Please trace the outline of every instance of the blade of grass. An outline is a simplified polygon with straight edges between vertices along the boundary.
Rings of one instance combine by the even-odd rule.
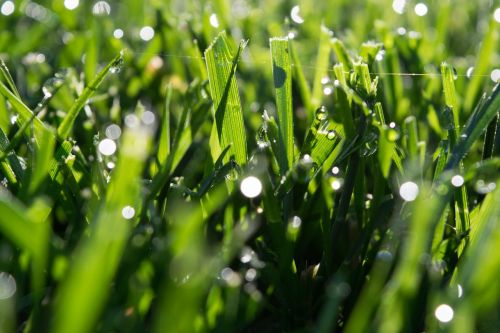
[[[106,76],[112,68],[119,68],[123,61],[123,50],[101,70],[94,78],[72,105],[67,114],[58,128],[57,131],[58,136],[62,139],[66,139],[70,134],[74,123],[78,115],[81,110],[85,105],[90,97],[95,94],[101,83],[102,83]]]
[[[285,175],[292,165],[294,160],[294,144],[293,119],[291,82],[291,67],[289,49],[289,42],[288,38],[270,38],[271,55],[273,66],[272,68],[276,98],[277,113],[279,134],[279,142],[280,150],[278,156],[278,161],[280,168],[280,174]]]
[[[9,87],[14,94],[17,98],[21,99],[21,97],[19,93],[12,77],[9,70],[4,61],[1,57],[0,60],[0,71],[2,74]]]
[[[124,210],[138,209],[140,186],[140,179],[151,138],[151,134],[149,130],[141,126],[125,130],[116,168],[113,173],[105,199],[99,209],[91,226],[90,237],[84,239],[76,250],[69,272],[58,291],[52,332],[66,332],[81,333],[93,331],[96,322],[105,304],[110,290],[109,286],[114,276],[123,253],[132,225],[129,215],[124,215]]]
[[[215,122],[221,150],[224,150],[227,146],[231,146],[229,152],[225,158],[226,163],[232,158],[240,165],[246,164],[247,158],[247,150],[246,133],[244,125],[242,109],[235,74],[237,64],[240,54],[245,46],[244,42],[240,43],[239,47],[234,57],[231,54],[225,31],[222,31],[205,52],[205,58],[212,97]]]

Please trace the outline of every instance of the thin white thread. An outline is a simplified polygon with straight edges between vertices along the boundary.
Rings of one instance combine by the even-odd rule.
[[[157,56],[163,58],[176,58],[188,60],[205,60],[205,57],[201,56],[200,57],[196,56],[183,55],[170,53],[158,53],[138,52],[132,51],[129,53],[136,55],[148,55]],[[371,75],[382,76],[413,76],[436,77],[440,77],[443,75],[440,73],[430,73],[396,72],[370,72]],[[259,61],[251,60],[253,61],[243,60],[240,59],[238,62],[251,65],[254,64],[271,64],[271,61]],[[469,78],[474,77],[488,77],[491,75],[481,75],[473,74],[469,75],[463,74],[456,74],[455,77],[465,77]],[[319,69],[319,67],[308,65],[301,65],[300,67],[308,69],[313,70]],[[330,68],[320,68],[325,71],[334,73],[334,70]],[[293,67],[299,66],[293,63],[290,65]],[[232,63],[228,61],[224,63],[227,63],[228,65]],[[350,72],[344,72],[347,74]]]

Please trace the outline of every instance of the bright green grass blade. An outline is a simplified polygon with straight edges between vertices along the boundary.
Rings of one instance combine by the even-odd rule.
[[[170,106],[173,92],[172,85],[169,85],[167,89],[167,94],[165,100],[165,104],[163,109],[163,113],[161,121],[161,129],[159,142],[158,149],[158,161],[162,166],[166,163],[168,155],[170,154]]]
[[[458,144],[454,147],[446,166],[446,170],[452,169],[457,167],[462,159],[467,153],[475,142],[481,135],[487,127],[490,122],[496,117],[500,109],[500,84],[497,84],[493,89],[493,91],[489,97],[482,103],[479,106],[471,116],[465,125],[465,127],[461,134]]]
[[[398,138],[398,132],[386,125],[384,125],[379,128],[380,133],[379,138],[379,142],[377,155],[381,170],[382,174],[386,179],[388,178],[396,144],[395,142]]]
[[[343,42],[337,38],[333,38],[331,41],[332,47],[336,55],[337,59],[338,62],[343,64],[345,67],[347,71],[348,71],[353,68],[353,62]]]
[[[11,104],[16,112],[17,112],[19,116],[18,121],[21,126],[27,122],[33,121],[35,139],[41,136],[45,126],[43,122],[39,119],[33,115],[33,111],[28,107],[13,93],[6,87],[4,83],[0,81],[0,94],[4,95]]]
[[[55,310],[56,316],[53,323],[53,332],[72,332],[77,333],[92,332],[108,297],[110,283],[114,276],[123,253],[132,225],[130,218],[134,215],[132,209],[138,210],[141,174],[144,167],[144,162],[147,157],[151,136],[149,129],[139,126],[126,130],[123,136],[117,166],[112,175],[106,197],[98,211],[91,226],[90,237],[83,240],[76,251],[68,274],[59,289]]]
[[[323,91],[323,86],[322,81],[323,77],[327,74],[329,63],[329,58],[331,50],[331,44],[330,40],[333,34],[334,33],[325,27],[326,26],[321,25],[319,46],[318,53],[316,61],[315,70],[315,74],[313,83],[312,102],[312,107],[315,109],[319,107],[322,103]]]
[[[10,72],[3,59],[0,58],[0,71],[12,92],[14,93],[17,98],[21,99],[21,98]]]
[[[36,148],[34,155],[30,180],[28,187],[28,195],[33,195],[46,177],[48,176],[50,169],[54,151],[56,143],[56,139],[55,134],[52,130],[45,129],[42,135],[38,140],[37,150]]]
[[[47,203],[40,201],[35,202],[34,206],[28,210],[23,204],[19,202],[4,190],[0,189],[0,232],[13,243],[20,248],[26,251],[32,256],[33,262],[32,261],[33,277],[32,282],[34,291],[37,297],[39,297],[44,283],[44,272],[46,264],[48,245],[50,230],[50,226],[46,220],[47,216],[47,208],[50,212],[50,207]]]
[[[241,43],[234,57],[232,56],[225,32],[223,30],[205,52],[205,57],[213,102],[213,106],[215,121],[220,147],[223,151],[227,146],[231,146],[226,158],[225,163],[232,158],[240,165],[246,164],[247,158],[247,148],[246,135],[241,104],[235,74],[237,62],[245,43]]]
[[[483,75],[488,75],[488,70],[491,64],[491,60],[494,56],[496,48],[498,55],[498,40],[500,35],[497,22],[491,16],[487,33],[482,41],[480,50],[475,63],[473,75],[467,89],[464,104],[465,113],[469,115],[472,110],[483,85],[484,85],[484,79]]]
[[[277,114],[278,122],[280,151],[277,157],[280,168],[280,174],[283,175],[290,169],[294,161],[294,142],[293,123],[292,92],[291,67],[289,49],[289,42],[288,38],[270,38],[271,55],[273,66],[272,68],[276,98]]]
[[[445,98],[445,102],[447,106],[451,109],[453,113],[454,125],[457,131],[459,131],[460,122],[459,119],[459,111],[457,98],[455,86],[454,81],[454,70],[450,64],[443,62],[441,65],[442,80]]]
[[[85,105],[90,97],[95,94],[96,91],[110,70],[114,68],[119,68],[123,61],[123,51],[122,51],[100,71],[97,75],[88,86],[84,89],[82,93],[76,100],[73,104],[65,117],[62,122],[59,126],[57,132],[58,136],[62,139],[66,139],[70,134],[74,123],[80,111]]]

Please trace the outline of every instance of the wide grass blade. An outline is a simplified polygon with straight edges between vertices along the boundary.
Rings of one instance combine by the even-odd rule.
[[[141,126],[127,129],[121,143],[121,149],[116,168],[113,172],[107,193],[90,227],[90,236],[82,241],[76,251],[68,274],[57,292],[56,313],[53,324],[53,332],[68,332],[81,333],[94,331],[95,324],[104,306],[110,291],[109,286],[114,276],[121,258],[132,227],[131,219],[138,208],[140,185],[140,178],[148,152],[151,139],[150,130]]]
[[[247,158],[247,150],[246,133],[244,125],[242,109],[235,75],[237,63],[240,55],[246,43],[241,43],[234,57],[230,50],[225,31],[222,31],[205,52],[205,57],[213,102],[213,107],[215,119],[215,124],[221,150],[224,150],[227,146],[231,146],[226,158],[225,163],[232,158],[240,165],[246,164]]]
[[[280,150],[277,157],[280,168],[280,174],[283,175],[290,169],[294,161],[294,143],[293,120],[292,97],[292,74],[289,50],[289,42],[288,38],[271,38],[270,43],[274,84],[276,99],[277,112],[279,135],[279,142]]]

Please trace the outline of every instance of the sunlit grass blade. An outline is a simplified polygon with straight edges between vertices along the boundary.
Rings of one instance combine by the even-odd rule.
[[[226,163],[231,157],[240,165],[246,164],[247,158],[247,150],[246,133],[243,120],[243,114],[235,74],[238,60],[245,43],[241,43],[235,55],[232,56],[225,32],[223,30],[205,52],[205,57],[213,102],[214,117],[220,146],[222,150],[231,145],[231,147],[226,158]]]
[[[79,113],[88,101],[91,96],[94,95],[98,88],[112,68],[119,68],[123,61],[123,51],[119,54],[104,67],[93,79],[76,100],[71,107],[56,131],[60,139],[66,139],[70,134],[73,127],[75,121]]]
[[[76,251],[68,274],[57,292],[56,313],[53,324],[52,332],[72,332],[77,333],[92,332],[109,294],[109,285],[115,274],[126,244],[131,229],[135,211],[140,209],[137,204],[139,200],[140,178],[148,152],[151,136],[150,130],[139,125],[138,127],[127,129],[122,140],[118,161],[104,199],[90,227],[90,237],[83,239]]]
[[[14,94],[14,95],[20,99],[21,99],[21,97],[19,93],[12,77],[9,70],[4,61],[1,57],[0,59],[0,71],[2,74],[9,87]]]
[[[33,115],[33,111],[27,106],[12,92],[6,87],[4,83],[0,81],[0,93],[10,102],[14,109],[19,115],[18,121],[21,126],[27,122],[33,121],[34,131],[35,138],[41,136],[45,126],[43,122],[39,119]]]
[[[456,168],[461,160],[465,156],[472,146],[479,138],[492,120],[496,117],[500,108],[500,84],[497,84],[493,89],[493,91],[486,101],[479,106],[469,118],[464,129],[461,133],[459,141],[452,151],[446,167],[447,170]]]
[[[279,133],[279,142],[280,150],[277,157],[280,168],[280,173],[283,175],[290,169],[294,161],[294,143],[293,120],[292,97],[292,76],[289,48],[289,42],[288,38],[271,38],[270,41],[271,54],[275,93],[276,95],[277,116]]]

